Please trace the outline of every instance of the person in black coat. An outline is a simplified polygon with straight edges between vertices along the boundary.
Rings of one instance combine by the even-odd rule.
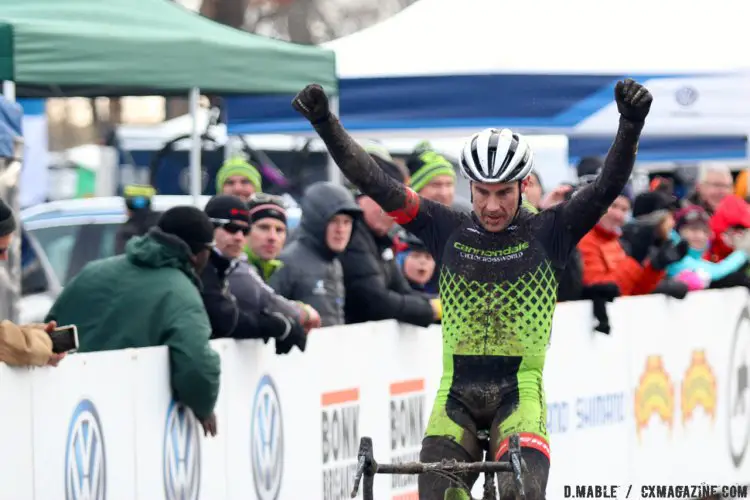
[[[276,338],[276,354],[287,354],[295,344],[302,352],[306,348],[306,334],[299,322],[276,311],[261,310],[256,314],[249,314],[238,307],[236,299],[229,291],[227,276],[235,269],[238,262],[237,257],[241,254],[249,227],[249,212],[246,205],[240,198],[229,195],[219,195],[214,197],[206,204],[205,211],[215,228],[214,236],[217,244],[211,253],[209,260],[200,277],[202,286],[201,294],[212,328],[212,338],[231,338],[242,339],[255,338],[267,341],[271,338]]]
[[[430,300],[412,289],[398,267],[393,249],[394,241],[387,235],[394,224],[393,220],[370,198],[359,193],[355,193],[359,205],[363,212],[363,218],[355,222],[350,242],[345,252],[339,255],[339,259],[343,267],[346,296],[345,301],[345,315],[346,323],[355,323],[390,319],[425,327],[440,319],[440,310],[439,299]],[[384,172],[402,182],[406,182],[407,176],[404,168],[376,156],[372,156]]]

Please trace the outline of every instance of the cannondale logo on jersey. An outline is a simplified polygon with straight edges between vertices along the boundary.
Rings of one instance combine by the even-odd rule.
[[[92,401],[84,399],[79,402],[74,411],[69,425],[65,457],[65,500],[106,500],[106,457],[103,432],[101,422],[97,411]]]
[[[251,437],[251,460],[256,494],[259,500],[278,500],[282,482],[284,445],[281,406],[275,386],[270,376],[264,375],[260,381],[255,394],[252,410]]]
[[[750,357],[750,311],[747,305],[743,310],[736,324],[731,352],[731,361],[729,369],[729,380],[727,397],[728,433],[730,456],[735,467],[739,469],[745,460],[750,442],[750,383],[749,379]]]
[[[163,458],[163,469],[165,500],[197,500],[200,492],[201,469],[200,426],[192,412],[179,403],[172,402],[168,408],[164,435]]]

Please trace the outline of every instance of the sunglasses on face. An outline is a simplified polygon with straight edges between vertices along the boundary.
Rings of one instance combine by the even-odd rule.
[[[218,227],[220,227],[224,230],[231,234],[235,234],[238,232],[242,232],[243,235],[248,235],[251,227],[238,224],[227,219],[216,219],[212,218],[211,221],[213,223]]]

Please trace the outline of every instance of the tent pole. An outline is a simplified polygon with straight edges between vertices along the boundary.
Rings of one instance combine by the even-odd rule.
[[[3,96],[10,101],[15,102],[16,100],[15,83],[12,81],[3,81]]]
[[[327,176],[329,181],[335,184],[340,185],[342,184],[342,177],[341,172],[334,160],[332,156],[328,153],[327,172]],[[337,95],[331,97],[330,102],[330,110],[334,115],[339,116],[339,96]]]
[[[189,111],[192,118],[191,143],[189,169],[190,177],[190,193],[193,198],[193,204],[199,207],[199,200],[202,190],[202,178],[201,157],[202,145],[201,136],[198,125],[198,114],[200,91],[199,87],[195,87],[190,89],[189,100]]]

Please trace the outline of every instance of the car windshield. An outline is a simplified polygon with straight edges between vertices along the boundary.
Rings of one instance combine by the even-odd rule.
[[[89,262],[95,260],[112,256],[115,252],[115,234],[120,224],[114,223],[106,223],[104,224],[79,224],[61,225],[31,229],[29,231],[37,240],[47,256],[52,267],[61,284],[65,285]]]

